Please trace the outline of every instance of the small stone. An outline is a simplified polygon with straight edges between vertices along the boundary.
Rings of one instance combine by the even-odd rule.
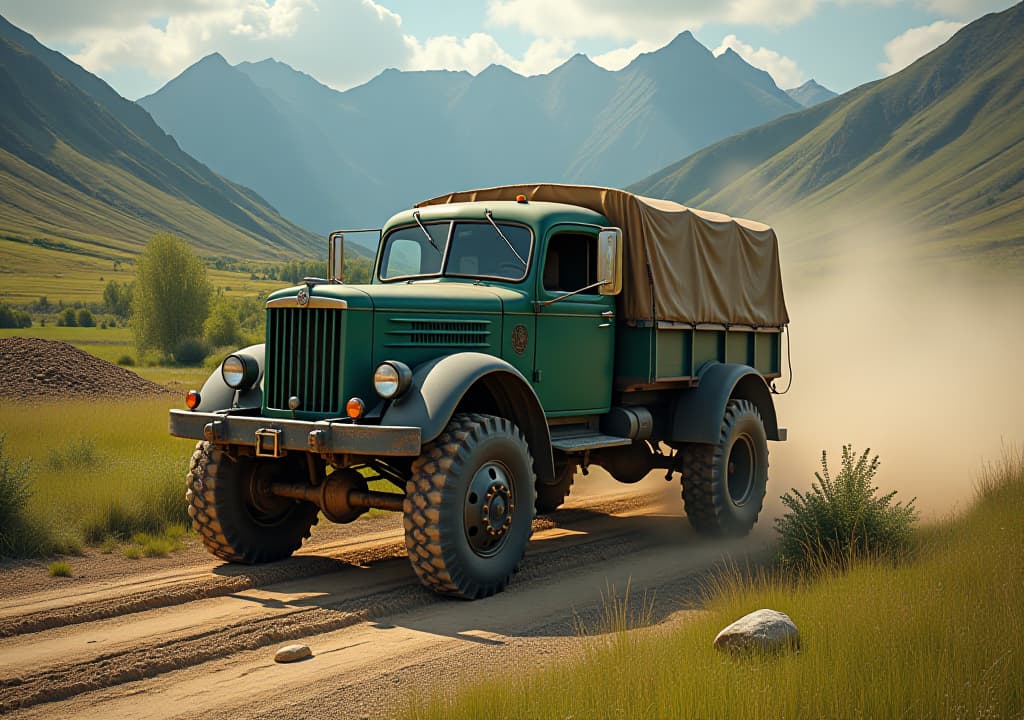
[[[798,629],[791,619],[786,614],[770,609],[761,609],[746,615],[723,629],[714,640],[714,647],[721,650],[749,651],[754,650],[769,652],[800,649],[800,637]]]
[[[304,644],[292,644],[280,648],[275,652],[274,660],[279,663],[287,663],[294,662],[308,658],[313,655],[309,646]]]

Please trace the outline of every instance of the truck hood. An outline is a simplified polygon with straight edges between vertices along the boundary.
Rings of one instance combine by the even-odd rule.
[[[344,300],[351,309],[370,309],[384,311],[427,310],[450,311],[502,312],[503,304],[524,299],[524,293],[502,287],[459,282],[427,282],[366,285],[324,284],[313,286],[310,298],[327,298]],[[276,291],[269,296],[268,301],[297,297],[302,290],[308,290],[306,285],[299,285]]]

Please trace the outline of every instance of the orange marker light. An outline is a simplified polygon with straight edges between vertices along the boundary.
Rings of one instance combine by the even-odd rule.
[[[516,196],[516,202],[519,203],[527,203],[527,198],[524,194],[520,194]]]
[[[186,394],[185,399],[186,406],[191,410],[195,410],[201,402],[201,396],[199,392],[193,389],[188,391]]]
[[[346,414],[351,419],[356,420],[362,417],[365,411],[365,404],[359,397],[349,399],[346,405]]]

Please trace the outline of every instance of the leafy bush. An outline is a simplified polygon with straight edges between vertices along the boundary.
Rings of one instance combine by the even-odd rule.
[[[793,488],[780,499],[790,511],[776,521],[776,529],[780,536],[780,559],[785,566],[802,571],[847,566],[855,559],[870,557],[898,557],[909,545],[917,513],[912,498],[906,505],[894,501],[896,490],[880,496],[873,481],[880,463],[877,455],[869,458],[870,448],[857,456],[850,445],[844,445],[842,451],[841,469],[833,479],[828,466],[826,452],[822,452],[820,473],[814,473],[817,480],[805,494]]]
[[[175,361],[183,365],[190,366],[196,366],[200,365],[210,352],[210,348],[203,340],[190,338],[182,341],[174,348],[173,355]]]
[[[26,312],[16,309],[5,303],[0,303],[0,328],[24,328],[31,327],[32,323],[31,316]]]
[[[242,330],[238,310],[228,298],[222,296],[217,302],[203,326],[204,337],[208,345],[215,347],[228,346],[236,348],[243,343]]]
[[[73,308],[67,308],[58,318],[57,325],[64,327],[73,327],[77,326],[77,314]]]
[[[135,366],[135,361],[133,357],[129,355],[125,354],[120,356],[117,360],[117,364],[121,366],[130,367]]]
[[[0,434],[0,557],[19,555],[24,552],[25,511],[32,493],[30,478],[30,466],[28,462],[14,463],[5,453],[6,434]]]
[[[96,323],[92,314],[87,308],[80,308],[76,314],[76,324],[80,327],[95,327]]]

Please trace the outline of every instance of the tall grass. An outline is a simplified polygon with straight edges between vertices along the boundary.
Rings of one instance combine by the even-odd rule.
[[[82,542],[95,543],[111,536],[127,540],[137,533],[161,533],[168,525],[186,525],[188,521],[184,499],[184,476],[192,446],[187,442],[167,435],[167,412],[175,401],[161,398],[121,402],[78,401],[32,405],[0,403],[0,432],[7,435],[5,452],[16,462],[30,462],[32,490],[22,512],[25,524],[21,548],[5,555],[39,555],[80,547]]]
[[[635,636],[614,634],[568,665],[469,686],[454,697],[416,705],[407,713],[410,718],[877,718],[1024,718],[1024,584],[1024,450],[1014,449],[984,471],[974,507],[963,517],[917,531],[923,541],[914,562],[902,565],[867,559],[846,569],[797,581],[775,573],[746,574],[733,571],[719,578],[705,605],[705,612],[676,631]],[[787,613],[801,629],[803,651],[781,656],[734,657],[714,651],[711,643],[718,630],[745,613],[765,606]]]

